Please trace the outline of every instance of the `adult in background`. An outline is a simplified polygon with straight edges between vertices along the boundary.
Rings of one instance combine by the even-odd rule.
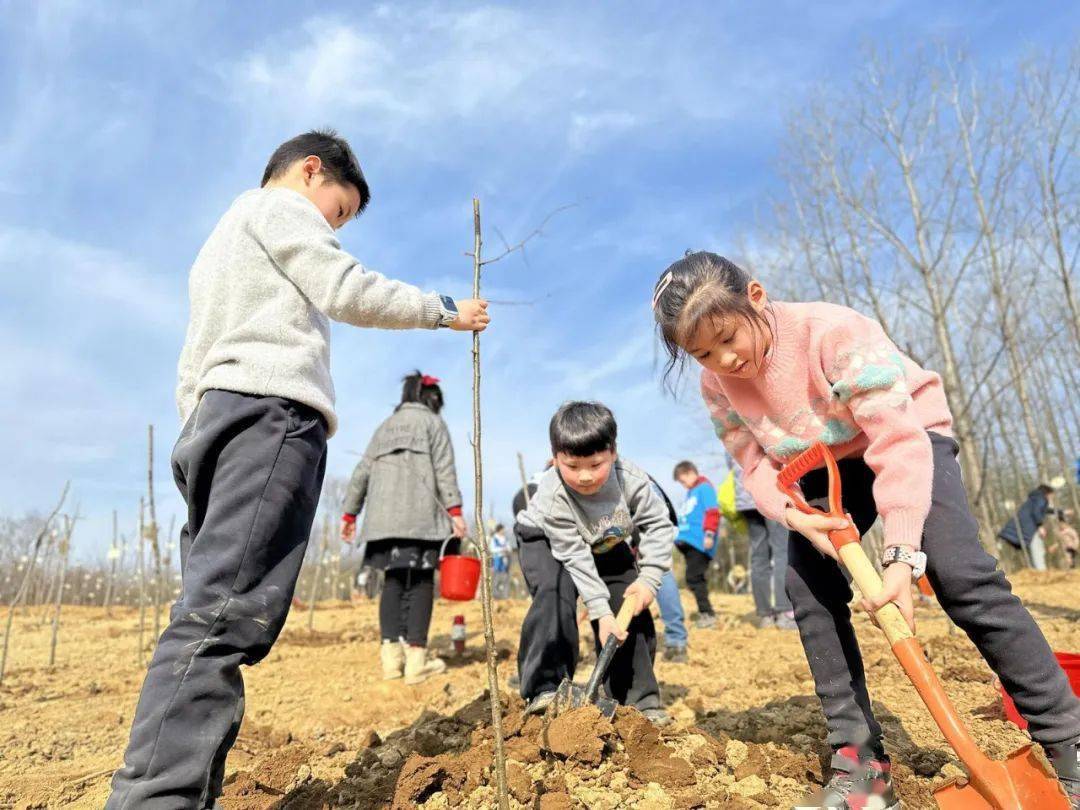
[[[363,564],[386,572],[380,603],[381,660],[384,681],[404,677],[406,684],[417,684],[446,669],[444,661],[426,654],[434,597],[434,577],[442,544],[450,538],[461,539],[467,532],[461,512],[462,499],[456,477],[454,456],[448,429],[440,414],[444,402],[438,379],[416,372],[404,377],[401,401],[392,415],[378,427],[353,474],[346,493],[341,531],[343,542],[353,542],[357,515],[366,507],[359,538],[366,544]]]
[[[1065,480],[1063,476],[1057,476],[1047,483],[1043,483],[1029,493],[1027,498],[1015,514],[998,533],[998,537],[1017,549],[1027,549],[1032,569],[1046,571],[1045,530],[1044,523],[1048,513],[1053,507],[1053,499],[1056,492],[1064,486]],[[1060,518],[1064,518],[1064,513],[1056,510]]]

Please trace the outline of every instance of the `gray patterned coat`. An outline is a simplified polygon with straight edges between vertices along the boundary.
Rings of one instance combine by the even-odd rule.
[[[362,459],[353,472],[345,497],[344,513],[356,515],[364,511],[359,537],[361,542],[395,538],[441,542],[452,535],[452,524],[447,509],[462,504],[462,497],[457,483],[453,450],[447,425],[442,418],[420,403],[405,403],[377,428]]]

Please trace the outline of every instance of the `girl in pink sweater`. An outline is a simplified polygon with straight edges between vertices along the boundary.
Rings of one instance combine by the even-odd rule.
[[[827,534],[846,525],[844,520],[806,515],[793,508],[775,485],[780,467],[817,441],[825,442],[839,460],[846,511],[862,534],[880,517],[885,532],[884,590],[863,604],[871,610],[893,600],[914,629],[911,583],[925,570],[945,612],[966,632],[1013,697],[1034,739],[1043,745],[1075,807],[1080,809],[1080,705],[1042,634],[979,539],[977,523],[970,512],[951,430],[952,419],[939,375],[923,369],[899,351],[878,323],[847,308],[826,303],[771,303],[762,284],[716,253],[691,253],[670,266],[654,288],[653,307],[659,335],[669,357],[668,374],[692,357],[702,366],[701,390],[720,439],[743,469],[745,485],[761,513],[790,529],[786,586],[829,729],[828,741],[834,750],[831,781],[799,807],[880,810],[899,807],[891,786],[890,763],[882,745],[882,731],[873,714],[848,606],[852,593]],[[827,474],[816,469],[799,482],[807,500],[826,496]]]

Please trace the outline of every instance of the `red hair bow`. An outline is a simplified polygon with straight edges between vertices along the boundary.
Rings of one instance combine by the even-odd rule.
[[[421,381],[423,386],[434,386],[439,384],[440,379],[429,375],[422,375]]]

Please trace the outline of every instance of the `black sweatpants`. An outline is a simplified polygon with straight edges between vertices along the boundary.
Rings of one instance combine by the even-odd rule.
[[[235,741],[245,708],[240,664],[255,664],[267,654],[284,625],[314,519],[325,469],[327,426],[319,412],[289,400],[214,390],[206,392],[180,435],[171,457],[174,477],[189,510],[180,540],[182,591],[154,653],[136,708],[123,767],[114,775],[107,810],[166,810],[211,808],[222,787],[226,755]]]
[[[548,538],[516,525],[521,567],[532,601],[522,626],[518,657],[521,696],[527,701],[544,692],[555,690],[564,679],[573,679],[577,667],[579,638],[576,613],[577,591],[568,572],[552,555]],[[627,639],[615,654],[604,681],[607,693],[621,704],[644,710],[661,706],[658,686],[653,669],[656,647],[656,632],[651,613],[645,609],[630,622]],[[599,576],[609,588],[611,609],[617,613],[622,603],[625,589],[637,579],[637,570],[631,548],[623,542],[607,552],[594,556]],[[599,652],[598,621],[592,623],[596,647]]]
[[[411,646],[426,647],[433,609],[434,593],[434,571],[430,569],[395,568],[386,570],[379,610],[381,639],[392,641],[404,639]]]
[[[957,458],[958,446],[953,439],[930,432],[934,463],[931,507],[923,529],[922,548],[928,557],[927,576],[944,611],[969,637],[1001,681],[1028,722],[1032,738],[1046,746],[1076,740],[1080,733],[1080,705],[1037,624],[1016,596],[996,562],[981,546],[977,524],[970,512]],[[850,620],[851,587],[837,563],[816,551],[807,539],[793,532],[789,539],[787,589],[829,730],[828,742],[835,748],[851,744],[880,751],[882,731],[872,712],[859,649]],[[875,475],[860,458],[838,461],[843,487],[843,504],[862,534],[869,530],[877,516],[872,490]],[[816,469],[800,481],[807,500],[827,497],[827,472]]]
[[[687,586],[695,598],[700,615],[712,615],[714,611],[709,600],[707,574],[711,559],[707,554],[694,547],[681,542],[677,547],[684,556],[686,565],[685,576]]]

